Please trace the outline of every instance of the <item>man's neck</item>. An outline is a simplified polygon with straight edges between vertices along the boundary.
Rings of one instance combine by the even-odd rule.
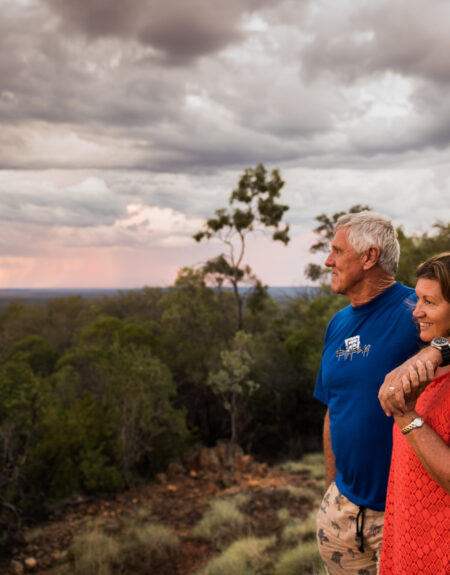
[[[368,275],[348,293],[344,294],[350,299],[350,304],[354,307],[362,305],[372,300],[385,291],[395,283],[395,279],[391,276],[374,270],[375,273]]]

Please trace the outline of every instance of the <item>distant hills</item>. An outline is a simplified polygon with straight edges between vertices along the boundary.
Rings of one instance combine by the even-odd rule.
[[[106,296],[115,296],[120,293],[124,293],[132,291],[141,291],[142,288],[133,289],[125,288],[121,289],[117,288],[63,288],[29,289],[24,288],[22,289],[0,289],[0,310],[4,309],[10,303],[14,301],[26,304],[40,304],[44,305],[51,300],[59,298],[65,298],[73,296],[80,296],[87,299],[100,299]],[[302,296],[314,298],[321,289],[313,286],[299,286],[297,287],[269,287],[268,291],[272,298],[280,302],[284,302]],[[244,293],[252,289],[247,287],[243,287],[239,290]],[[221,288],[225,290],[229,290],[232,288]],[[167,288],[160,288],[163,290],[169,289]]]

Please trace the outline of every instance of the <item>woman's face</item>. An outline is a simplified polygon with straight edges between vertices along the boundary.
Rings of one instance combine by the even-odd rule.
[[[447,337],[450,333],[450,303],[444,299],[439,282],[435,280],[420,278],[417,283],[415,291],[416,291],[418,302],[413,314],[417,321],[420,329],[420,337],[424,342],[429,342],[436,337]]]

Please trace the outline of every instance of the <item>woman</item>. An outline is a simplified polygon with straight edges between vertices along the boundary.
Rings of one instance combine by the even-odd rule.
[[[450,366],[439,368],[434,375],[431,362],[425,365],[419,361],[408,377],[403,377],[403,386],[407,400],[407,411],[402,415],[394,415],[393,448],[388,488],[379,575],[448,575],[450,571],[450,375]],[[450,333],[450,251],[431,258],[419,266],[416,272],[417,281],[416,290],[418,301],[413,315],[418,322],[421,340],[428,343],[435,337],[448,337]]]

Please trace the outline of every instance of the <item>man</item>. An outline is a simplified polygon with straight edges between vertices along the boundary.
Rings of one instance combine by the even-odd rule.
[[[415,300],[414,291],[395,281],[400,251],[395,229],[389,219],[373,212],[367,211],[343,216],[338,220],[330,254],[325,263],[332,271],[331,285],[333,292],[347,295],[351,304],[336,314],[327,327],[321,364],[314,396],[328,406],[324,424],[324,447],[327,490],[318,514],[318,542],[321,555],[330,575],[375,575],[382,537],[383,517],[392,443],[392,418],[387,418],[378,400],[378,393],[386,374],[418,352],[418,339],[412,316]],[[390,407],[402,410],[403,400],[401,376],[406,372],[399,370],[387,384],[388,393],[398,398]]]

